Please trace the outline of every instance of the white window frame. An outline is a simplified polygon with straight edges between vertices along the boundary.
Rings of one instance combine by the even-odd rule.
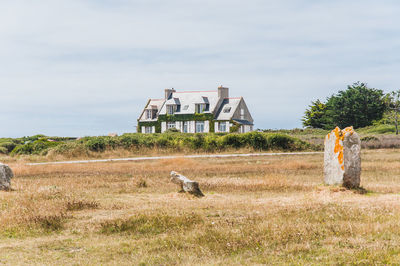
[[[219,122],[218,125],[218,131],[221,132],[226,132],[227,128],[227,123],[225,122]]]
[[[151,109],[147,109],[146,112],[145,118],[148,119],[152,119],[152,110]]]
[[[195,108],[196,113],[204,113],[206,109],[206,104],[197,104],[196,103]]]
[[[153,133],[152,130],[152,126],[145,126],[145,133],[148,134]]]
[[[195,127],[196,133],[204,133],[204,129],[205,125],[204,121],[196,121],[195,123]]]
[[[176,105],[168,105],[166,106],[167,110],[167,114],[169,115],[173,115],[175,113],[176,109]]]
[[[183,127],[182,132],[184,133],[188,133],[189,131],[189,121],[183,121]]]
[[[167,122],[167,131],[169,129],[176,128],[176,122]]]

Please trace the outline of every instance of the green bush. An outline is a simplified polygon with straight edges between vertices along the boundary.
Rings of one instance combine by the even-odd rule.
[[[118,140],[121,146],[126,149],[130,149],[134,147],[137,147],[140,143],[139,138],[137,137],[138,135],[125,134],[120,137],[118,137]]]
[[[242,137],[241,135],[236,133],[232,133],[224,136],[223,137],[222,145],[225,146],[235,148],[241,148],[243,145],[242,141]]]
[[[170,132],[169,133],[145,134],[130,133],[117,137],[100,136],[98,137],[87,137],[77,140],[72,140],[67,138],[62,142],[48,141],[47,138],[30,137],[26,137],[19,139],[0,139],[0,153],[7,153],[12,149],[11,155],[32,154],[36,154],[45,155],[51,149],[57,154],[64,154],[70,156],[88,155],[92,152],[103,152],[107,150],[114,149],[136,150],[141,149],[149,149],[153,148],[178,151],[185,150],[203,151],[208,152],[222,151],[231,149],[250,148],[258,151],[277,150],[293,150],[316,149],[316,147],[297,138],[285,134],[277,133],[273,133],[253,132],[241,134],[237,133],[223,134],[190,134]],[[35,141],[27,140],[29,139],[36,139]]]
[[[7,148],[0,146],[0,154],[7,154],[8,152]]]
[[[105,140],[101,137],[92,137],[94,138],[90,138],[86,141],[85,146],[91,151],[98,152],[102,152],[106,150],[106,144]]]
[[[8,142],[1,142],[0,145],[0,149],[4,151],[3,153],[7,153],[6,154],[11,152],[18,144],[14,142],[10,141]]]
[[[251,132],[249,133],[243,134],[243,140],[247,145],[247,146],[251,147],[256,150],[265,150],[269,148],[268,137],[265,137],[268,135],[258,132]]]
[[[267,139],[269,148],[272,149],[278,149],[289,150],[296,149],[293,144],[294,144],[294,138],[287,135],[279,134],[270,134]]]
[[[55,147],[61,143],[49,141],[46,139],[42,138],[32,142],[28,141],[27,143],[22,145],[18,145],[12,150],[11,155],[23,155],[21,154],[28,155],[32,154],[41,155],[46,155],[49,149]]]

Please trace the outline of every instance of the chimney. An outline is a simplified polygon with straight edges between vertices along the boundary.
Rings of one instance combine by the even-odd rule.
[[[172,94],[172,93],[176,92],[174,88],[170,89],[165,89],[165,98],[166,100],[169,99]]]
[[[219,99],[229,98],[229,88],[225,87],[223,87],[222,85],[218,87],[218,95]]]

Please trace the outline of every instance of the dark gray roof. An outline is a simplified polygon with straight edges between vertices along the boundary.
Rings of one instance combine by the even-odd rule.
[[[254,125],[252,123],[246,120],[234,119],[232,120],[240,124],[245,125]]]

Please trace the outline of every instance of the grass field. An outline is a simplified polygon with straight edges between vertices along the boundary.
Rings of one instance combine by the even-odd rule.
[[[191,265],[196,264],[368,264],[400,264],[400,150],[365,150],[362,159],[362,185],[368,192],[346,191],[339,187],[330,187],[322,185],[323,155],[242,158],[204,159],[195,160],[185,159],[137,162],[39,166],[26,166],[22,160],[10,160],[9,164],[14,169],[13,191],[0,193],[0,264],[82,264],[86,265],[111,264],[115,265],[148,264],[166,265],[181,264]],[[170,170],[178,171],[199,182],[206,197],[198,198],[177,192],[179,187],[169,182]]]

